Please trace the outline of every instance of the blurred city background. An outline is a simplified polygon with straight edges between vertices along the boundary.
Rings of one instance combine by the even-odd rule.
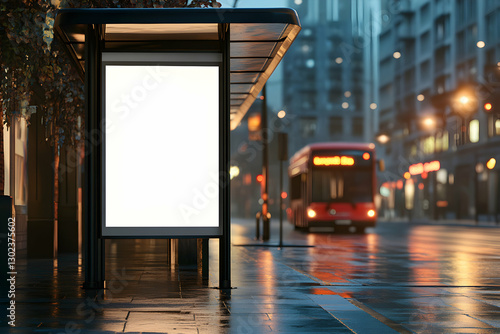
[[[495,1],[450,0],[418,1],[309,1],[293,0],[285,4],[298,11],[303,29],[278,70],[278,75],[269,81],[266,100],[272,111],[269,117],[272,125],[289,133],[289,153],[295,152],[306,144],[329,141],[376,142],[377,157],[385,160],[387,171],[379,173],[378,206],[380,219],[457,219],[498,220],[498,172],[495,163],[499,156],[498,142],[500,131],[498,87],[500,71],[499,52],[499,3]],[[246,216],[256,211],[259,191],[254,187],[253,196],[248,196],[259,172],[258,165],[249,159],[258,146],[247,134],[247,128],[252,126],[252,115],[259,116],[262,102],[257,101],[240,127],[233,132],[232,159],[241,172],[233,181],[233,201],[235,213]],[[440,163],[437,170],[419,172],[410,166],[436,162]],[[274,179],[269,179],[271,209],[279,194]],[[277,144],[271,141],[271,175],[278,175],[276,155],[272,153]]]

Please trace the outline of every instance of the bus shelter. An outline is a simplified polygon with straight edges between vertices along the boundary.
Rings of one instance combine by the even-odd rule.
[[[103,288],[105,279],[104,239],[112,238],[219,238],[220,288],[231,288],[230,261],[229,131],[238,125],[300,31],[300,25],[295,11],[287,9],[64,9],[57,14],[55,25],[56,35],[64,44],[85,84],[85,122],[86,126],[83,210],[85,287]]]

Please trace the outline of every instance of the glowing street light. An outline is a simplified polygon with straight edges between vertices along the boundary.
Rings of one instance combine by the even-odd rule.
[[[230,178],[231,180],[239,175],[240,171],[239,167],[237,166],[231,166],[230,169]]]
[[[422,124],[427,128],[434,128],[436,126],[436,122],[434,118],[431,117],[427,117],[422,120]]]
[[[476,110],[477,106],[477,98],[473,89],[471,88],[463,88],[457,92],[452,100],[452,106],[454,110],[463,116],[468,116]]]
[[[377,141],[382,144],[386,144],[390,139],[390,137],[386,134],[384,133],[380,133],[382,134],[379,134],[376,138]]]
[[[492,169],[495,167],[496,163],[496,159],[492,158],[490,158],[486,164],[486,167],[491,170]]]
[[[469,97],[467,96],[462,96],[459,98],[459,102],[464,105],[466,105],[469,101]]]
[[[478,99],[476,95],[475,87],[472,85],[468,85],[464,84],[455,91],[451,97],[450,102],[453,112],[459,116],[461,120],[461,125],[459,134],[458,138],[460,145],[466,144],[467,139],[467,134],[468,128],[467,119],[471,117],[477,110],[479,108],[478,103]]]

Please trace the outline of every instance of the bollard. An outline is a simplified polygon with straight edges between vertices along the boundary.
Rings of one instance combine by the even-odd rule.
[[[256,215],[256,240],[259,240],[260,236],[260,222],[261,212],[257,212]]]
[[[271,216],[270,213],[267,213],[267,215],[263,215],[262,217],[263,221],[263,241],[268,241],[270,237],[270,220]]]

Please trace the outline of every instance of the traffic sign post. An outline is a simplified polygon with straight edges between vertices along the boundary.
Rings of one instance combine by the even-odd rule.
[[[283,191],[283,161],[288,161],[288,138],[287,133],[278,133],[278,143],[280,167],[280,180],[279,185],[280,201],[279,216],[280,224],[279,243],[279,247],[283,247],[283,195],[282,197]]]

